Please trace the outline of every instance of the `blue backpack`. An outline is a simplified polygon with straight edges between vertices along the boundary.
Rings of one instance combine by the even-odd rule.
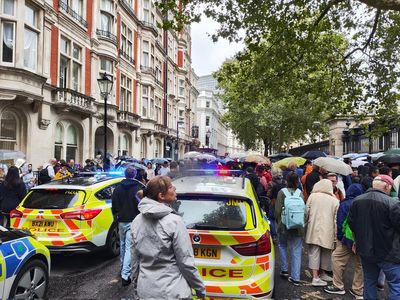
[[[284,206],[282,210],[281,218],[282,222],[286,227],[286,229],[296,229],[303,228],[304,226],[305,211],[306,207],[304,201],[301,197],[301,192],[298,188],[294,193],[289,192],[288,188],[283,188],[282,191],[285,196],[284,202]]]

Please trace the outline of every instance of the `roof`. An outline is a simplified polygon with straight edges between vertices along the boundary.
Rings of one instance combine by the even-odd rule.
[[[238,177],[218,176],[188,176],[175,179],[173,182],[176,187],[176,192],[179,194],[187,194],[200,193],[221,195],[232,196],[237,196],[244,197],[248,198],[247,190],[247,186],[243,187],[243,178]],[[245,185],[252,184],[246,178],[245,180]]]
[[[90,177],[76,177],[59,180],[49,182],[49,183],[37,186],[31,189],[56,188],[80,189],[87,187],[89,187],[108,181],[118,179],[122,179],[125,177],[105,176],[94,176]]]

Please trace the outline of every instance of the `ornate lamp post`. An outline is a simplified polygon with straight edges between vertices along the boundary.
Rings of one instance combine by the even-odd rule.
[[[102,77],[102,78],[97,79],[101,95],[104,99],[104,116],[103,120],[104,134],[104,138],[103,169],[105,164],[107,153],[107,124],[108,120],[107,113],[107,101],[108,97],[112,90],[113,85],[113,81],[112,76],[105,73],[104,73]]]

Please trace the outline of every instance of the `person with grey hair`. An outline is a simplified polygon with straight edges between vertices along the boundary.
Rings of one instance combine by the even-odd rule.
[[[387,175],[377,175],[372,182],[372,187],[363,194],[354,199],[349,214],[349,225],[353,233],[354,239],[353,249],[361,258],[364,277],[364,299],[378,299],[377,290],[378,280],[380,269],[385,273],[388,286],[389,286],[389,299],[400,299],[400,201],[396,200],[389,196],[393,185],[393,179]]]

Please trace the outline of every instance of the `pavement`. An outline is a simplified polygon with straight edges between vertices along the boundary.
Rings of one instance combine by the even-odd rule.
[[[133,299],[133,286],[122,287],[119,275],[120,268],[119,257],[115,258],[110,258],[100,252],[95,253],[76,255],[56,255],[52,256],[52,265],[48,295],[50,299]],[[306,248],[303,247],[302,266],[301,280],[302,286],[295,286],[287,281],[279,277],[280,266],[278,253],[276,250],[277,257],[275,279],[275,299],[321,299],[348,300],[355,298],[347,292],[344,296],[338,295],[331,295],[324,292],[322,288],[316,288],[311,286],[311,275],[307,267],[307,259]],[[352,264],[350,264],[345,273],[345,281],[346,292],[351,287],[352,273]],[[381,293],[382,299],[387,295]]]

